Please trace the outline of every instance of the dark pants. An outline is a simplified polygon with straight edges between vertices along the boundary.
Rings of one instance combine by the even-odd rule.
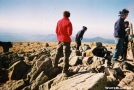
[[[76,42],[76,50],[79,50],[79,48],[81,45],[81,41],[79,40],[77,41]]]
[[[115,41],[116,45],[115,50],[113,55],[112,60],[117,60],[118,58],[121,54],[123,46],[124,38],[115,38]]]
[[[64,63],[63,68],[63,72],[66,72],[64,73],[68,72],[69,64],[69,57],[71,52],[70,47],[70,42],[59,42],[57,47],[56,54],[53,64],[53,67],[58,67],[58,62],[62,55],[64,55],[64,60],[63,61]]]
[[[127,53],[128,43],[128,37],[125,37],[124,41],[123,45],[124,44],[123,46],[122,57],[125,61]]]

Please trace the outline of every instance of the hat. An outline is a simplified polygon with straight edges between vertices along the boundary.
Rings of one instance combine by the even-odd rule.
[[[88,28],[85,26],[83,26],[83,29],[86,30]]]
[[[129,10],[127,9],[122,9],[124,10],[120,11],[119,12],[120,15],[125,14],[125,15],[129,13]]]

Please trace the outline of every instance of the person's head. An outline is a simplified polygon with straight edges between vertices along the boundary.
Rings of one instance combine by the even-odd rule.
[[[86,30],[87,32],[87,27],[85,26],[83,26],[84,33]]]
[[[129,26],[129,22],[127,21],[125,21],[124,24],[125,24],[125,28],[127,28]]]
[[[70,12],[68,11],[64,11],[63,14],[63,16],[69,18],[70,16]]]
[[[128,15],[129,11],[130,10],[124,9],[123,10],[119,12],[120,16],[124,19],[126,19]]]

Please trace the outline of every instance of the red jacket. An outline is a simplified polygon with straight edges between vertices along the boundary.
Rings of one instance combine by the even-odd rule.
[[[71,42],[71,38],[70,37],[72,34],[72,24],[68,18],[65,17],[63,18],[62,19],[58,21],[56,29],[57,38],[59,42]]]

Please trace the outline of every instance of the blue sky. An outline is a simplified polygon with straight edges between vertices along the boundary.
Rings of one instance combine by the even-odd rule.
[[[108,38],[113,38],[114,24],[119,17],[118,18],[119,13],[123,8],[127,8],[130,12],[128,17],[129,18],[125,19],[133,23],[134,23],[134,0],[0,0],[0,31],[3,32],[10,32],[15,33],[15,32],[19,33],[26,32],[24,33],[43,34],[55,34],[55,30],[58,19],[59,20],[63,17],[62,14],[64,10],[66,10],[70,11],[71,15],[70,20],[72,22],[73,28],[73,35],[71,36],[75,36],[78,31],[82,29],[82,26],[87,26],[88,30],[87,31],[84,35],[85,38],[91,38],[99,36],[101,37]]]

